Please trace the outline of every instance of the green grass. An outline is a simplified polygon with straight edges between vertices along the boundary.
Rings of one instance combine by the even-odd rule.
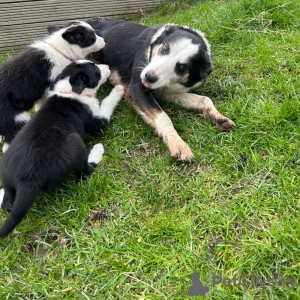
[[[214,1],[171,1],[157,12],[133,21],[148,25],[155,25],[168,22],[188,25],[203,31],[211,44],[215,68],[205,84],[196,89],[197,93],[211,97],[220,112],[234,120],[239,128],[223,134],[211,126],[202,116],[171,104],[161,103],[164,109],[173,121],[175,127],[181,136],[191,147],[195,154],[193,161],[180,163],[170,158],[166,148],[154,132],[125,101],[121,103],[113,117],[108,132],[84,139],[88,148],[101,141],[105,146],[105,156],[95,173],[86,181],[78,182],[72,177],[53,193],[41,194],[27,216],[9,237],[0,241],[0,299],[183,299],[181,279],[185,279],[186,287],[191,285],[191,272],[199,272],[201,281],[210,287],[210,294],[202,299],[299,299],[300,289],[300,226],[299,222],[300,150],[299,88],[300,62],[300,1],[264,0]],[[299,286],[249,287],[217,285],[212,287],[212,279],[214,275],[230,278],[245,276],[270,276],[274,278],[296,278]],[[107,84],[99,93],[101,99],[109,92],[110,88]],[[142,140],[150,145],[149,154],[140,146]],[[8,214],[0,212],[0,224]],[[93,211],[99,212],[91,216]]]

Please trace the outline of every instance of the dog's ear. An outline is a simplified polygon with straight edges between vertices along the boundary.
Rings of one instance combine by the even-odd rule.
[[[72,91],[78,94],[81,94],[83,90],[87,87],[87,83],[89,79],[87,75],[87,74],[81,72],[75,75],[70,77],[70,80],[69,80],[72,87]]]
[[[71,28],[62,34],[62,37],[71,44],[77,44],[80,39],[84,38],[83,34],[77,30],[74,30],[74,28]]]
[[[48,33],[51,34],[59,30],[60,28],[56,26],[48,26],[47,29]]]
[[[74,34],[72,33],[74,32],[71,32],[67,31],[63,33],[62,37],[71,44],[76,44],[77,42],[77,40]]]

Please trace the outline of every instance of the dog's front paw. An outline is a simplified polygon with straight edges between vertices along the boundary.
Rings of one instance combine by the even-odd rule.
[[[95,145],[94,146],[90,152],[89,156],[88,157],[88,163],[91,164],[91,163],[98,164],[102,159],[104,152],[104,148],[102,144],[100,143]]]
[[[216,126],[222,131],[228,131],[236,127],[235,123],[229,119],[225,117],[221,114],[217,114],[210,117],[211,123],[212,125]]]
[[[182,140],[175,140],[177,141],[172,141],[168,143],[168,147],[170,151],[170,153],[172,157],[177,159],[178,160],[184,160],[191,159],[194,155],[192,151],[188,145]]]
[[[116,85],[113,89],[112,92],[116,94],[120,97],[122,97],[124,94],[125,90],[124,86],[120,85]]]

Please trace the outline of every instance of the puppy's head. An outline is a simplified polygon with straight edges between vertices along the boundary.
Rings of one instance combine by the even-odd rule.
[[[151,42],[150,53],[148,54],[149,64],[143,70],[141,74],[141,83],[147,88],[154,89],[166,87],[172,90],[195,87],[204,79],[209,75],[212,70],[212,64],[211,59],[210,46],[202,33],[193,29],[187,27],[176,25],[165,25],[159,29],[153,37]]]
[[[55,80],[51,87],[51,92],[60,94],[73,96],[77,94],[83,96],[94,97],[100,85],[106,81],[110,74],[109,66],[105,65],[97,65],[87,60],[78,60],[73,63],[69,64]]]
[[[81,21],[75,21],[63,26],[58,27],[54,26],[49,26],[48,31],[50,34],[49,38],[49,42],[50,42],[65,52],[69,52],[71,57],[75,59],[83,58],[89,53],[98,51],[104,47],[105,43],[103,38],[98,36],[90,25],[85,22]]]

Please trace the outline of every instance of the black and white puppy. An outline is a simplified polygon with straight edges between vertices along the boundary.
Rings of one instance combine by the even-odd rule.
[[[107,65],[96,65],[86,60],[79,60],[67,66],[54,82],[50,95],[45,104],[21,130],[13,140],[8,149],[3,155],[1,165],[1,179],[3,188],[1,192],[2,202],[1,207],[10,213],[0,231],[0,236],[4,237],[11,232],[30,208],[39,192],[53,190],[74,171],[78,177],[91,174],[95,165],[101,161],[104,150],[102,144],[96,144],[88,156],[83,137],[87,134],[98,132],[107,125],[114,110],[124,93],[124,88],[118,84],[102,102],[100,106],[95,96],[97,90],[111,73]]]
[[[42,40],[37,41],[32,44],[22,53],[0,66],[0,135],[4,137],[5,143],[3,147],[3,152],[7,149],[9,144],[20,129],[30,118],[28,111],[40,100],[40,104],[46,100],[46,93],[51,83],[61,72],[67,65],[76,60],[85,58],[87,54],[102,49],[105,44],[103,38],[97,36],[91,26],[85,22],[77,21],[58,28],[51,28],[52,34]]]
[[[211,53],[210,46],[202,32],[185,26],[170,24],[154,27],[150,27],[114,19],[100,19],[89,22],[99,36],[104,38],[107,46],[88,57],[97,63],[104,63],[109,65],[112,72],[112,84],[124,84],[127,88],[127,99],[148,123],[155,128],[158,133],[163,139],[170,151],[172,157],[182,160],[190,158],[194,155],[190,148],[180,137],[174,128],[170,119],[155,100],[157,98],[174,102],[179,104],[186,108],[195,110],[203,114],[205,118],[210,118],[213,125],[217,125],[222,130],[229,130],[235,123],[220,114],[213,104],[210,98],[186,92],[192,88],[197,87],[212,71]]]

